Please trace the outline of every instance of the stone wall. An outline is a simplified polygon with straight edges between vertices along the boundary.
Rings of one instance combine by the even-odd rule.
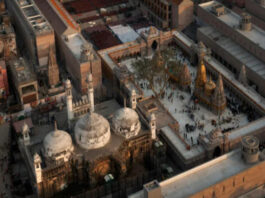
[[[203,191],[197,193],[190,197],[191,198],[213,198],[211,197],[220,198],[230,198],[237,197],[255,188],[264,184],[265,182],[265,161],[262,162],[244,171],[225,180],[218,182],[218,183],[208,187],[207,189],[201,190]],[[219,174],[221,173],[216,173]]]

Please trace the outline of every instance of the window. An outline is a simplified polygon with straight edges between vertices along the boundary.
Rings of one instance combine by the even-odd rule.
[[[242,180],[244,184],[245,181],[245,177],[244,176]]]
[[[225,192],[225,186],[223,186],[223,192]]]

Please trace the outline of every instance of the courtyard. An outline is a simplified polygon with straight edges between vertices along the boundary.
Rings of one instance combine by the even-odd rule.
[[[223,133],[227,132],[232,130],[246,125],[250,122],[249,117],[245,112],[241,111],[242,107],[239,99],[235,97],[232,93],[227,90],[225,92],[227,99],[228,106],[221,115],[214,114],[213,112],[201,104],[195,103],[192,97],[193,92],[195,84],[194,84],[196,76],[197,71],[197,67],[191,64],[190,62],[182,53],[178,48],[173,48],[174,54],[171,61],[179,62],[182,64],[187,64],[191,75],[192,81],[190,88],[190,91],[183,91],[177,88],[176,82],[169,80],[163,94],[158,98],[168,111],[175,119],[179,124],[179,131],[183,138],[191,145],[197,144],[197,139],[200,134],[204,135],[210,133],[218,127],[222,130]],[[136,81],[143,91],[145,98],[154,94],[150,88],[147,81],[141,79],[137,79],[137,76],[135,75]],[[135,74],[135,73],[133,64],[141,58],[137,58],[132,58],[123,60],[118,64],[125,65],[130,71]],[[161,85],[158,80],[155,85],[158,90]],[[150,59],[154,56],[152,55],[146,58]],[[207,77],[210,78],[209,74]]]

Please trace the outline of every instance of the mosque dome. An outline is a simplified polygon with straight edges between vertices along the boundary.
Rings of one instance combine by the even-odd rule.
[[[66,160],[68,160],[71,154],[74,149],[71,136],[67,132],[60,130],[58,130],[56,126],[55,124],[55,129],[46,135],[43,142],[44,152],[45,157],[56,159],[60,158],[60,154],[61,155],[64,155],[62,157]]]
[[[77,143],[81,148],[89,150],[90,149],[95,149],[100,148],[106,145],[109,141],[111,136],[109,122],[102,116],[96,113],[90,113],[79,119],[75,126],[75,139]]]
[[[112,119],[112,126],[115,133],[124,137],[127,139],[134,136],[138,135],[139,132],[141,128],[141,124],[139,120],[139,117],[135,110],[125,107],[126,108],[122,108],[116,111]]]

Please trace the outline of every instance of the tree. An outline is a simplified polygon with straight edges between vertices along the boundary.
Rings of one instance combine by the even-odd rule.
[[[148,86],[153,92],[155,96],[156,97],[160,97],[163,93],[167,85],[168,85],[169,77],[168,72],[167,74],[168,65],[172,58],[175,52],[171,49],[173,48],[169,48],[165,50],[160,52],[159,50],[155,53],[152,59],[143,58],[133,63],[132,65],[134,69],[136,78],[140,80],[146,81]]]

